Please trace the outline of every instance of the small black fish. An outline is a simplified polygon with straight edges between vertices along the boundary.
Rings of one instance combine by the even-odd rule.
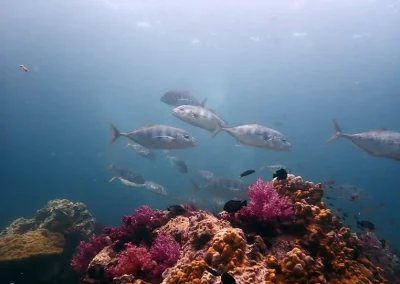
[[[380,239],[379,241],[381,242],[382,246],[382,248],[387,248],[387,241],[384,239]]]
[[[334,204],[330,203],[329,204],[330,206],[334,206]]]
[[[245,199],[244,201],[238,200],[229,200],[224,206],[223,210],[229,213],[233,213],[239,211],[243,206],[247,206],[247,202]]]
[[[278,169],[280,170],[276,171],[276,174],[273,174],[273,178],[277,178],[277,180],[284,180],[286,179],[288,174],[286,170],[284,169]]]
[[[183,206],[179,205],[172,205],[168,207],[167,210],[170,211],[171,214],[176,216],[178,215],[182,215],[186,213],[186,209]]]
[[[324,197],[327,199],[331,200],[335,200],[337,199],[332,197],[326,196]]]
[[[367,229],[373,231],[375,229],[375,225],[371,222],[367,221],[357,221],[357,226],[361,229]]]
[[[234,277],[230,274],[226,272],[224,272],[221,276],[221,280],[222,284],[236,284],[236,281]]]
[[[247,176],[256,172],[255,171],[255,170],[247,170],[241,174],[240,175],[239,177],[241,177],[239,178]]]

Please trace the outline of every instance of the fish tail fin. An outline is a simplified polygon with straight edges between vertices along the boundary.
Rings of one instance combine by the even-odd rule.
[[[114,177],[116,176],[113,177],[108,181],[111,182],[118,178],[119,177]]]
[[[222,128],[220,125],[217,125],[216,129],[213,131],[211,138],[212,139],[221,132]]]
[[[121,135],[120,131],[110,122],[108,122],[113,132],[112,135],[112,140],[111,138],[110,144],[113,144]]]
[[[340,127],[336,121],[337,120],[333,120],[334,128],[334,132],[332,136],[328,139],[326,143],[330,143],[332,142],[342,135],[342,131]]]
[[[204,107],[206,102],[207,102],[207,98],[205,98],[201,103],[201,107],[205,108]]]

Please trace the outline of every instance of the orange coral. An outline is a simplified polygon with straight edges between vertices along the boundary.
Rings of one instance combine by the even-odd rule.
[[[244,265],[248,266],[248,262],[245,255],[246,247],[246,241],[242,230],[238,229],[228,228],[220,231],[215,235],[213,239],[210,243],[210,246],[206,253],[205,259],[208,264],[212,267],[217,268],[222,271],[227,271],[231,270],[236,267]]]
[[[170,268],[165,271],[163,276],[167,275],[163,283],[186,284],[204,284],[201,280],[202,277],[207,265],[204,260],[199,259],[188,263],[183,262],[179,262],[174,268]]]

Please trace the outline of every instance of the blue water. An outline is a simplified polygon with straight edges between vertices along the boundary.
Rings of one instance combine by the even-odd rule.
[[[143,204],[165,209],[171,202],[150,193],[125,188],[119,182],[109,183],[110,173],[106,170],[110,163],[123,164],[141,172],[145,178],[164,185],[172,196],[193,191],[189,179],[170,167],[162,151],[158,151],[157,161],[153,163],[135,155],[132,149],[124,149],[125,139],[110,146],[111,131],[107,123],[108,119],[125,131],[151,123],[167,124],[185,129],[198,140],[198,147],[173,152],[186,161],[190,169],[206,169],[221,176],[234,177],[247,169],[278,163],[288,165],[295,174],[317,183],[331,178],[338,184],[351,184],[363,189],[371,196],[368,202],[361,198],[357,204],[365,202],[367,208],[375,208],[371,213],[362,215],[364,219],[376,222],[378,236],[386,238],[395,245],[400,236],[399,212],[400,162],[371,157],[348,141],[340,139],[332,144],[325,145],[333,130],[332,119],[336,118],[344,131],[351,133],[384,127],[400,132],[400,32],[400,3],[396,1],[276,1],[257,1],[251,5],[244,2],[212,1],[148,1],[41,1],[4,1],[0,5],[0,150],[1,171],[0,228],[19,216],[31,216],[50,199],[63,198],[84,202],[100,223],[118,224],[122,215]],[[256,122],[277,129],[286,135],[293,145],[291,153],[234,146],[237,142],[223,132],[211,141],[209,132],[188,125],[172,116],[170,107],[160,102],[161,95],[169,89],[188,89],[199,99],[208,98],[207,105],[233,125]],[[336,204],[358,213],[356,203]],[[21,63],[29,68],[28,74],[18,68]],[[245,181],[251,182],[258,178],[256,173]],[[271,178],[269,173],[263,172],[262,178]]]

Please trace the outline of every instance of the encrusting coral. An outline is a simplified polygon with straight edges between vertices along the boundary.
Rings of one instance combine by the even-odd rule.
[[[57,255],[62,253],[65,242],[65,237],[61,234],[51,232],[45,229],[39,229],[34,231],[30,231],[21,235],[10,235],[0,239],[0,262],[14,261],[18,261],[36,257],[40,257]]]
[[[221,283],[221,274],[228,271],[240,284],[261,283],[329,283],[334,284],[345,283],[389,283],[385,277],[385,268],[373,264],[363,241],[327,209],[322,201],[324,190],[321,185],[303,181],[300,177],[289,175],[286,180],[268,182],[258,181],[249,188],[249,205],[234,213],[223,212],[215,216],[204,210],[191,210],[180,216],[175,216],[159,210],[151,210],[147,205],[137,209],[132,215],[124,217],[122,226],[105,229],[101,236],[95,236],[80,245],[72,263],[79,272],[87,268],[82,283],[159,283],[168,284],[191,283],[196,284]]]

